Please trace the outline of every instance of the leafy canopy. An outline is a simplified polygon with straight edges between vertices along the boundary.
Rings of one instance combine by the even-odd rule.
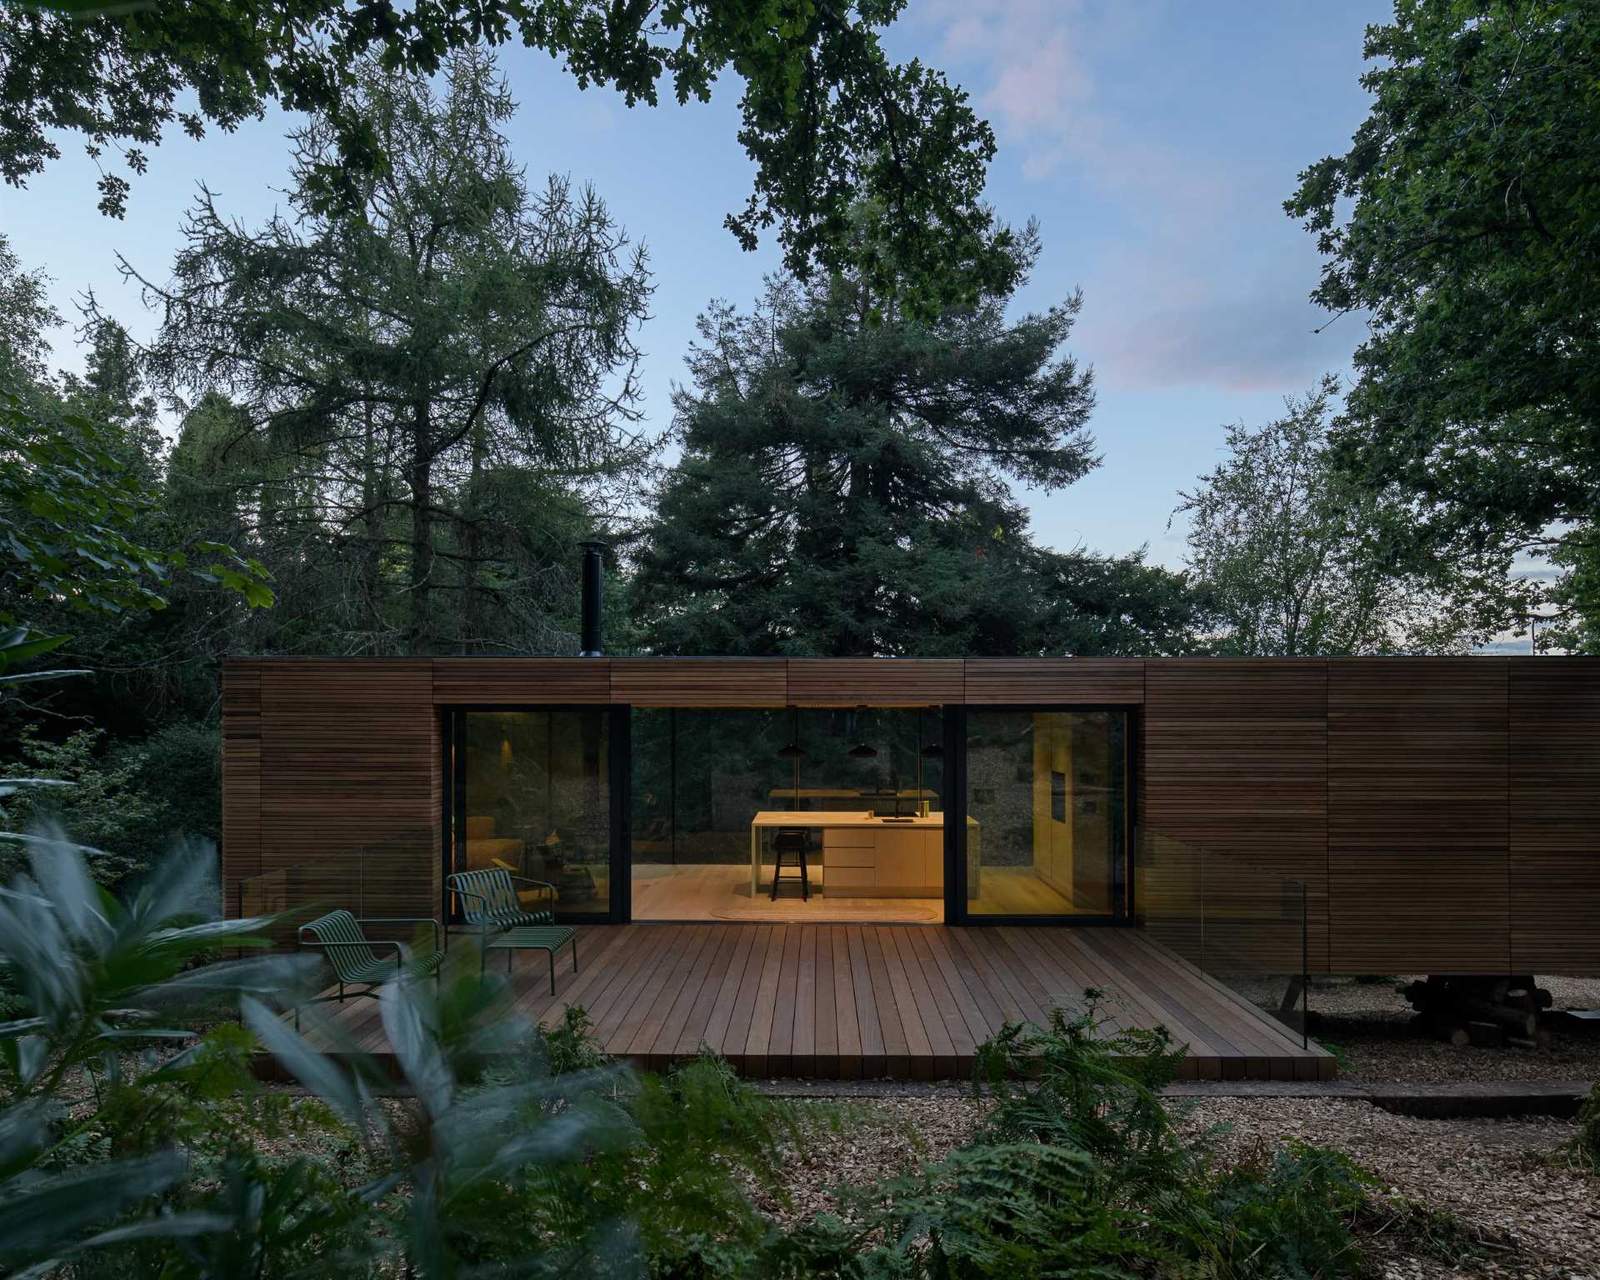
[[[1476,594],[1456,575],[1425,574],[1396,561],[1390,551],[1396,522],[1404,517],[1391,493],[1354,480],[1335,465],[1328,441],[1338,383],[1329,376],[1304,397],[1289,397],[1282,416],[1254,430],[1241,422],[1227,427],[1228,457],[1184,495],[1175,515],[1188,516],[1187,562],[1217,613],[1219,650],[1247,656],[1315,656],[1459,650],[1492,634],[1492,620],[1477,618],[1464,602]],[[1444,575],[1454,588],[1441,592],[1435,583]]]
[[[1393,21],[1367,31],[1365,85],[1374,100],[1348,151],[1308,167],[1286,208],[1315,234],[1326,263],[1315,298],[1335,313],[1366,313],[1371,331],[1355,356],[1357,376],[1336,441],[1340,463],[1360,484],[1397,487],[1409,510],[1396,529],[1404,555],[1419,570],[1436,563],[1470,565],[1514,622],[1522,602],[1493,584],[1523,552],[1548,553],[1572,571],[1564,585],[1569,617],[1592,625],[1600,610],[1595,563],[1600,490],[1600,28],[1586,0],[1397,0]]]
[[[320,188],[328,200],[345,198],[388,160],[384,138],[350,102],[362,63],[374,59],[386,74],[434,74],[452,50],[516,40],[554,56],[581,87],[611,87],[630,105],[710,99],[714,82],[731,73],[742,80],[740,141],[755,164],[754,188],[744,208],[728,213],[725,224],[747,249],[766,228],[777,226],[789,269],[803,275],[814,263],[835,270],[846,261],[848,211],[865,198],[879,202],[891,234],[855,263],[877,282],[932,304],[970,296],[976,283],[1002,281],[1013,266],[980,195],[995,139],[960,89],[918,61],[895,65],[885,55],[878,35],[902,10],[905,0],[668,0],[667,4],[600,0],[485,0],[468,6],[429,0],[398,6],[387,0],[208,0],[199,4],[110,6],[79,19],[61,11],[78,6],[6,7],[0,14],[0,173],[17,185],[58,156],[57,130],[83,134],[93,156],[118,147],[135,175],[171,124],[196,137],[210,124],[231,130],[272,102],[331,120],[336,151],[319,169]],[[129,178],[109,170],[100,179],[103,210],[120,216],[129,194]]]

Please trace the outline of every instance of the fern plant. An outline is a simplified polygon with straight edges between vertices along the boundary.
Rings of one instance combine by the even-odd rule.
[[[187,1173],[188,1156],[170,1141],[129,1152],[95,1149],[86,1140],[98,1114],[72,1119],[62,1099],[67,1087],[87,1077],[100,1101],[124,1083],[125,1052],[132,1047],[193,1039],[193,1032],[164,1020],[197,996],[225,990],[294,990],[297,965],[283,957],[197,965],[196,961],[223,943],[239,947],[255,943],[261,920],[194,921],[198,888],[211,874],[207,850],[189,847],[168,860],[127,901],[117,900],[89,877],[84,850],[56,834],[29,841],[30,873],[0,890],[0,966],[23,1014],[0,1025],[0,1081],[9,1103],[0,1113],[0,1268],[43,1269],[87,1251],[222,1229],[217,1215],[197,1212],[149,1214],[111,1225],[180,1183]]]

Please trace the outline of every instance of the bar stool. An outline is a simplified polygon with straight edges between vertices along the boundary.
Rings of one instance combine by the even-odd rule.
[[[804,900],[809,900],[809,881],[807,861],[809,842],[809,832],[804,828],[779,828],[774,835],[773,846],[775,858],[771,896],[772,901],[777,899],[781,875],[787,855],[793,859],[792,866],[797,870]]]

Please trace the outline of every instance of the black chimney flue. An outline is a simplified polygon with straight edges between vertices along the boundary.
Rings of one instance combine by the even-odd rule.
[[[605,544],[598,541],[587,541],[580,544],[583,550],[583,562],[581,580],[581,634],[580,657],[602,657],[601,616],[603,556]]]

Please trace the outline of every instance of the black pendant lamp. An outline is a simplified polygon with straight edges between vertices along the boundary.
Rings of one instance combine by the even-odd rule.
[[[798,761],[805,758],[807,753],[799,744],[798,735],[798,707],[790,706],[791,731],[788,742],[778,750],[777,755],[781,759]]]
[[[860,760],[873,759],[877,757],[878,753],[877,749],[862,739],[849,748],[848,755],[852,758]],[[864,706],[857,706],[856,711],[857,721],[868,709]]]
[[[776,752],[778,758],[791,761],[793,769],[791,808],[799,809],[799,780],[800,762],[808,755],[798,742],[798,709],[791,707],[791,732],[789,741]]]

